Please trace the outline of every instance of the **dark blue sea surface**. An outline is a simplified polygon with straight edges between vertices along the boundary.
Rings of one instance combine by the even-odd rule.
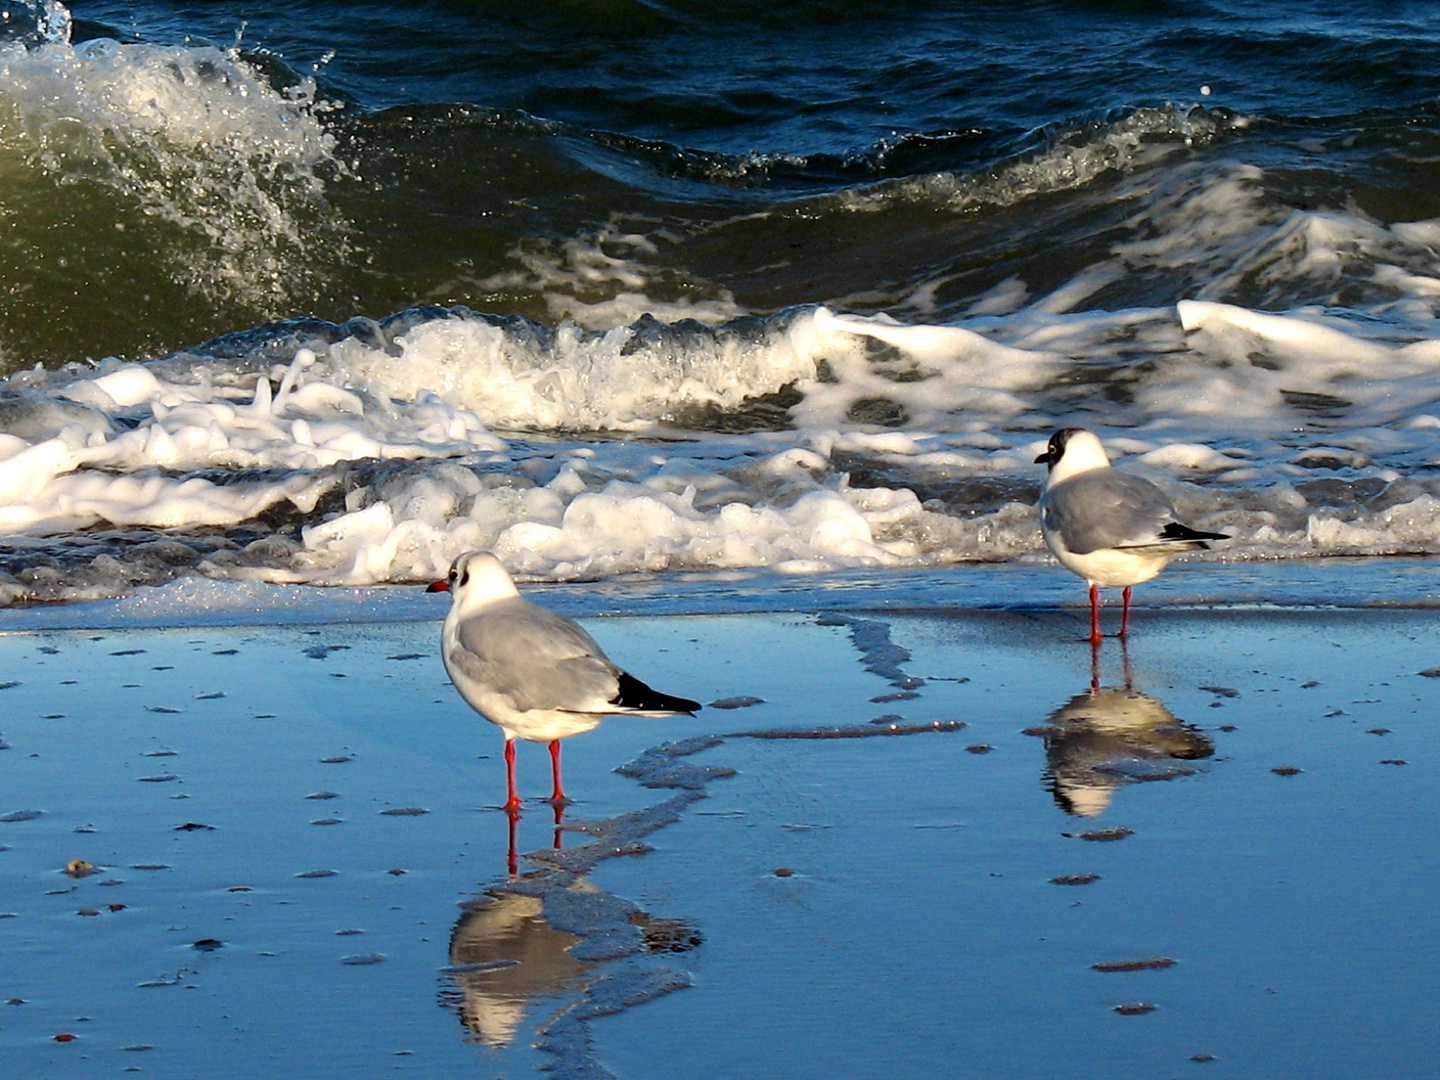
[[[954,315],[1012,275],[1038,290],[1067,278],[1113,243],[1146,238],[1132,184],[1161,185],[1229,163],[1255,165],[1264,206],[1357,211],[1386,223],[1436,215],[1435,165],[1440,32],[1430,4],[1206,3],[552,3],[77,3],[71,5],[76,45],[99,38],[166,47],[179,72],[207,42],[246,65],[320,127],[301,150],[239,120],[218,144],[175,146],[184,135],[137,129],[115,114],[77,118],[114,158],[107,169],[86,168],[96,151],[14,82],[4,89],[7,244],[0,339],[11,366],[115,355],[139,360],[276,318],[382,316],[426,302],[555,320],[557,295],[592,302],[618,286],[564,265],[567,243],[613,249],[622,235],[645,234],[654,246],[636,261],[654,300],[730,297],[748,313],[823,302],[855,311],[898,310],[917,288],[932,294],[928,316]],[[1107,288],[1106,306],[1172,302],[1208,284],[1215,268],[1184,261]],[[1340,277],[1319,294],[1312,283],[1235,283],[1236,301],[1281,308],[1365,289]],[[254,185],[254,212],[237,213],[234,184]]]

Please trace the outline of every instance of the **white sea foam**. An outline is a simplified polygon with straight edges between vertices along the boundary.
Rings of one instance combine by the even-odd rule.
[[[517,572],[552,579],[658,570],[766,567],[793,572],[1039,558],[1033,502],[1041,474],[1033,459],[1054,427],[1079,421],[1098,429],[1124,467],[1164,484],[1193,523],[1232,534],[1225,557],[1440,550],[1440,490],[1434,432],[1440,421],[1440,343],[1392,321],[1384,331],[1342,312],[1265,313],[1203,300],[1167,309],[1063,314],[1032,306],[1011,317],[982,316],[954,326],[911,325],[814,309],[674,336],[647,322],[594,334],[563,326],[547,337],[457,310],[405,319],[389,344],[349,337],[296,350],[286,365],[182,355],[148,366],[108,361],[95,368],[20,372],[0,387],[0,524],[51,554],[59,566],[17,574],[1,587],[7,598],[104,595],[190,567],[215,578],[350,586],[432,578],[466,548],[492,548]],[[725,435],[677,429],[673,420],[695,405],[743,415],[748,400],[787,390],[793,397],[787,429]],[[161,548],[107,550],[66,572],[66,541],[39,539],[82,530],[170,530]],[[1139,342],[1156,351],[1142,372],[1115,366]],[[199,530],[240,529],[237,540],[203,545]]]
[[[745,314],[727,288],[680,275],[659,265],[661,249],[674,244],[678,238],[664,231],[655,231],[655,222],[616,219],[594,230],[558,241],[546,238],[529,239],[510,253],[521,266],[473,282],[474,286],[489,293],[518,289],[532,290],[543,296],[550,318],[556,322],[569,321],[588,329],[605,329],[629,324],[646,315],[668,323],[690,318],[711,325]]]

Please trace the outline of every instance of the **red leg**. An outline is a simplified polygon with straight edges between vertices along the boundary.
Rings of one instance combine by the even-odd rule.
[[[557,806],[562,805],[567,801],[563,791],[561,776],[560,753],[562,747],[559,739],[550,742],[549,747],[552,760],[553,787],[551,802]]]
[[[1091,634],[1089,639],[1092,644],[1098,644],[1102,639],[1100,627],[1100,597],[1098,584],[1091,583],[1089,590],[1089,596],[1091,608]]]
[[[508,797],[503,809],[512,812],[518,812],[522,804],[517,793],[515,774],[515,747],[513,738],[506,738],[504,754],[507,771],[507,785]]]
[[[1123,591],[1122,621],[1120,635],[1122,639],[1126,638],[1128,634],[1128,625],[1131,607],[1131,586],[1126,586]]]

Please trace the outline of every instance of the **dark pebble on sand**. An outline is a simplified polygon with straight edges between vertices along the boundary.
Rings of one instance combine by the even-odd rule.
[[[709,703],[707,707],[717,709],[727,710],[751,707],[765,703],[763,698],[741,695],[716,700]]]
[[[1068,833],[1062,834],[1069,837],[1076,837],[1089,842],[1112,842],[1121,840],[1135,833],[1127,827],[1117,827],[1108,829],[1092,831],[1078,834]]]
[[[348,645],[316,645],[305,648],[302,653],[308,657],[314,659],[325,659],[331,651],[337,651],[349,649]]]
[[[1091,965],[1092,970],[1109,973],[1122,972],[1130,972],[1148,970],[1161,970],[1174,966],[1177,962],[1169,957],[1157,957],[1140,960],[1095,963]]]
[[[1059,875],[1050,879],[1051,883],[1059,885],[1076,886],[1089,884],[1100,879],[1100,875],[1092,873],[1083,874]]]

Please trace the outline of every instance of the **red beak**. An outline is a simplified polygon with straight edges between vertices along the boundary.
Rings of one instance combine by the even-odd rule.
[[[437,580],[428,585],[425,590],[427,593],[446,592],[450,592],[450,583],[446,580]]]

